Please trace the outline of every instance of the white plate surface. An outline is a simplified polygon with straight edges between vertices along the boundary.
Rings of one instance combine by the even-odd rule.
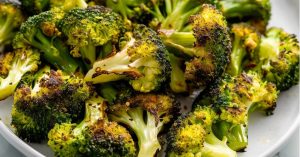
[[[281,93],[277,105],[274,115],[266,117],[261,113],[255,113],[250,116],[249,141],[249,145],[246,151],[237,155],[240,157],[270,157],[279,151],[281,147],[285,145],[286,142],[297,128],[300,120],[299,113],[299,86],[295,86],[289,90]],[[27,144],[21,140],[11,131],[9,126],[11,118],[10,113],[12,102],[12,98],[0,102],[0,132],[6,140],[26,156],[34,157],[43,156],[53,156],[53,153],[46,144]],[[272,0],[272,18],[269,26],[276,26],[284,28],[288,32],[297,34],[299,39],[299,0]]]

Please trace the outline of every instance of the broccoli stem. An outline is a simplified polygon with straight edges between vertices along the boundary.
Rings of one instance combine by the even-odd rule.
[[[123,111],[122,112],[118,112],[109,116],[113,119],[112,120],[123,123],[129,126],[135,133],[138,139],[139,150],[138,157],[152,157],[155,155],[156,151],[160,149],[161,147],[157,137],[162,127],[162,123],[159,122],[156,124],[157,121],[153,115],[147,111],[147,120],[145,123],[144,118],[143,109],[139,107],[135,107],[137,108],[130,108],[127,112]]]
[[[248,144],[247,128],[248,127],[242,124],[238,125],[231,124],[230,122],[220,121],[213,125],[213,127],[212,127],[215,134],[220,140],[224,137],[226,137],[228,141],[227,140],[227,145],[232,149],[236,151],[240,151],[246,148]]]
[[[96,47],[90,44],[88,45],[87,45],[83,47],[80,48],[80,51],[84,62],[87,68],[90,69],[95,61],[96,59]]]
[[[171,53],[176,53],[180,54],[183,53],[189,56],[193,56],[196,54],[194,46],[194,44],[192,44],[196,42],[196,40],[192,32],[173,32],[172,34],[168,35],[168,32],[164,32],[165,35],[161,36],[164,43],[168,49]],[[179,51],[181,52],[174,52],[175,50]]]
[[[13,27],[11,26],[13,22],[14,18],[14,14],[9,14],[4,21],[3,24],[0,25],[0,44],[6,41],[11,38],[12,38],[13,34],[11,34],[12,32]]]
[[[24,62],[18,62],[12,66],[12,67],[8,75],[5,79],[0,79],[0,100],[2,100],[13,94],[14,91],[21,79],[24,74],[33,69],[35,65],[29,63],[30,61],[31,60],[27,60],[23,63]]]
[[[242,71],[242,67],[241,69],[243,59],[246,55],[246,51],[244,47],[242,46],[240,37],[236,36],[235,37],[233,45],[233,49],[230,58],[230,62],[228,66],[227,73],[228,73],[232,76],[236,76],[240,74]]]
[[[58,39],[53,39],[49,40],[39,29],[38,32],[36,34],[36,39],[32,39],[31,43],[32,43],[33,46],[38,48],[44,52],[43,54],[45,59],[50,63],[67,73],[73,73],[77,70],[78,66],[77,62],[69,55],[68,50],[68,49],[64,47],[62,42]]]
[[[117,97],[116,98],[117,94],[117,91],[112,85],[108,83],[103,83],[105,84],[101,84],[100,88],[100,92],[101,96],[102,96],[111,104],[115,101]]]
[[[257,4],[250,2],[252,1],[246,0],[240,0],[238,1],[220,1],[221,5],[222,5],[222,9],[223,13],[226,18],[241,18],[247,16],[254,16],[259,15],[259,11],[260,11]]]
[[[170,86],[172,90],[173,91],[177,93],[187,92],[187,86],[186,81],[184,76],[184,72],[181,68],[182,64],[183,64],[182,59],[181,61],[178,57],[174,57],[176,56],[172,54],[169,54],[171,67],[172,67],[171,76]]]

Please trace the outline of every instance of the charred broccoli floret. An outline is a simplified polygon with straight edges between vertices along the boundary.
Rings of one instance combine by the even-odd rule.
[[[260,44],[260,48],[254,56],[252,60],[246,65],[246,69],[254,70],[262,74],[264,79],[275,84],[279,90],[286,90],[295,85],[299,83],[299,43],[295,35],[290,34],[279,28],[272,27],[268,30],[265,37],[263,37]]]
[[[158,140],[158,134],[163,130],[164,126],[171,122],[175,118],[179,111],[179,105],[174,97],[168,95],[162,94],[139,94],[130,98],[125,102],[121,104],[116,104],[110,107],[110,112],[108,116],[112,120],[123,124],[130,128],[135,134],[138,140],[139,151],[138,154],[139,157],[153,157],[158,150],[162,148]]]
[[[47,11],[37,15],[31,17],[25,22],[21,26],[20,30],[15,37],[13,44],[14,48],[20,48],[30,46],[32,46],[40,50],[42,54],[42,57],[46,60],[51,64],[67,73],[72,73],[76,71],[79,66],[77,62],[70,55],[68,49],[60,38],[61,33],[56,26],[57,21],[62,18],[63,14],[62,12]]]
[[[89,69],[91,68],[96,59],[97,55],[96,48],[99,46],[106,47],[110,44],[117,43],[121,32],[122,32],[122,19],[117,14],[113,12],[109,9],[101,6],[95,7],[90,7],[86,9],[73,9],[66,13],[64,17],[60,22],[59,26],[64,34],[68,39],[67,44],[72,46],[71,54],[75,57],[81,57]]]
[[[120,157],[134,157],[136,154],[136,150],[134,142],[131,136],[127,130],[123,127],[119,125],[115,122],[108,122],[105,111],[106,105],[103,98],[95,96],[90,99],[86,101],[85,110],[86,110],[85,117],[82,122],[78,124],[74,123],[68,123],[56,124],[53,129],[51,129],[48,135],[49,140],[48,144],[52,149],[55,153],[56,156],[66,157],[71,156],[81,156],[85,155],[90,156],[97,156]]]
[[[20,137],[31,142],[40,142],[46,139],[48,131],[53,127],[55,123],[71,122],[75,122],[81,119],[84,113],[84,102],[91,96],[92,88],[81,79],[74,76],[65,75],[60,71],[52,71],[49,67],[45,67],[37,73],[33,82],[29,84],[24,84],[17,88],[14,95],[14,105],[12,115],[12,125],[16,130],[16,134]],[[21,119],[20,115],[26,117]]]
[[[218,80],[215,84],[213,84],[207,89],[202,92],[198,98],[194,101],[194,106],[213,106],[217,109],[217,113],[220,113],[220,117],[216,125],[213,125],[213,130],[216,136],[221,140],[225,136],[228,140],[228,146],[232,149],[238,151],[242,150],[246,148],[248,143],[248,139],[247,133],[248,129],[248,120],[249,114],[255,110],[261,110],[265,111],[268,115],[272,113],[276,106],[277,97],[279,92],[277,90],[275,85],[261,80],[261,78],[258,73],[252,72],[242,73],[240,75],[234,76],[225,75],[222,79]]]
[[[44,11],[47,11],[49,8],[49,1],[51,0],[20,0],[23,11],[30,15],[35,15],[40,13]]]
[[[13,1],[7,1],[5,0],[0,2],[0,49],[6,45],[11,43],[15,35],[21,24],[25,19],[24,16],[23,16],[18,4],[11,2]]]
[[[212,126],[218,118],[218,116],[215,112],[211,107],[201,107],[199,106],[192,112],[186,115],[182,116],[177,120],[175,121],[167,135],[167,157],[187,157],[191,156],[212,157],[235,157],[237,156],[236,152],[229,148],[226,143],[228,139],[224,138],[219,140],[213,132],[212,130]]]
[[[40,57],[39,53],[35,50],[33,49],[26,48],[22,49],[17,49],[13,52],[1,54],[0,61],[0,100],[2,100],[13,94],[17,86],[21,80],[24,75],[24,74],[37,71],[38,70],[38,66],[40,62]]]
[[[185,59],[184,76],[186,83],[182,79],[180,84],[185,84],[187,83],[193,87],[203,86],[208,83],[212,82],[221,75],[226,67],[231,49],[231,45],[229,33],[226,20],[223,16],[217,9],[210,5],[201,5],[200,1],[190,0],[186,0],[184,1],[166,1],[163,10],[160,10],[157,4],[154,10],[154,18],[151,25],[154,25],[163,41],[170,53],[172,53],[180,57]],[[180,78],[182,74],[179,70],[180,65],[173,64],[173,70],[171,74],[175,78]],[[176,86],[178,83],[172,81],[179,81],[171,78],[171,86]],[[180,90],[174,89],[178,91],[185,91],[184,87],[180,87]],[[154,2],[159,3],[159,0]],[[156,27],[156,23],[158,23]]]
[[[223,13],[226,18],[229,22],[229,23],[242,22],[248,22],[257,28],[260,32],[264,32],[269,21],[271,16],[271,7],[270,0],[206,0],[206,2],[215,4]]]
[[[240,74],[241,74],[241,72],[245,70],[243,67],[244,60],[246,56],[250,57],[254,55],[254,52],[258,50],[260,41],[260,35],[256,30],[255,28],[245,23],[240,23],[238,24],[233,24],[231,30],[233,35],[232,46],[233,46],[232,51],[230,58],[230,62],[227,68],[226,72],[232,76],[236,76]]]
[[[55,9],[56,8],[61,9],[65,11],[68,11],[75,8],[87,8],[88,5],[87,4],[85,0],[50,0],[50,7],[51,9]]]
[[[167,80],[169,76],[170,64],[167,57],[166,50],[160,39],[155,32],[143,25],[135,25],[133,32],[127,32],[123,40],[120,44],[120,51],[117,53],[101,60],[95,62],[92,69],[86,74],[85,80],[93,82],[94,84],[107,82],[124,79],[129,81],[133,88],[138,91],[145,92],[149,92],[157,89],[161,87],[161,84]]]

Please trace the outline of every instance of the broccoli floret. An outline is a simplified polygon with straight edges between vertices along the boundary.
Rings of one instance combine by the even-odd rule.
[[[171,70],[170,81],[169,85],[170,87],[173,92],[178,93],[188,92],[188,86],[186,82],[186,80],[184,74],[184,60],[179,57],[178,57],[173,54],[169,53],[169,57],[171,66]]]
[[[290,34],[279,28],[272,27],[268,30],[265,37],[263,37],[260,44],[260,48],[249,63],[246,65],[246,69],[254,70],[263,75],[264,79],[275,84],[279,90],[286,90],[295,85],[299,83],[299,43],[295,35]]]
[[[144,23],[147,13],[144,9],[150,2],[151,1],[143,0],[117,0],[119,1],[111,0],[105,0],[106,6],[112,9],[116,12],[122,15],[123,18],[126,26],[131,26],[132,22]]]
[[[0,58],[1,59],[0,63],[1,75],[2,73],[6,76],[2,77],[4,78],[0,77],[0,100],[2,100],[8,97],[13,94],[17,86],[22,78],[26,73],[35,72],[38,68],[38,66],[40,62],[40,56],[38,52],[36,50],[27,48],[28,49],[17,49],[13,51],[15,52],[9,53],[5,53],[3,58]]]
[[[86,75],[85,79],[94,83],[94,84],[107,82],[119,80],[123,79],[128,80],[134,89],[141,92],[148,92],[159,89],[163,83],[168,79],[170,70],[170,64],[167,57],[167,52],[164,46],[159,38],[155,32],[143,25],[135,25],[133,32],[127,32],[124,38],[124,41],[120,41],[120,51],[104,59],[95,62],[92,69]]]
[[[92,88],[81,79],[74,76],[65,75],[60,71],[52,71],[49,67],[45,67],[38,72],[35,77],[35,80],[29,84],[24,84],[17,88],[14,95],[14,107],[15,112],[12,113],[12,125],[16,130],[16,134],[20,137],[30,142],[40,142],[46,139],[48,131],[53,127],[55,123],[71,122],[75,122],[82,119],[84,112],[84,102],[91,96]],[[21,115],[28,118],[23,120],[18,116]],[[38,125],[35,127],[30,127],[33,125]]]
[[[42,57],[51,64],[67,73],[74,73],[79,66],[75,59],[70,56],[68,49],[60,38],[61,33],[56,26],[57,21],[62,18],[63,14],[62,12],[47,11],[37,15],[31,17],[25,22],[21,26],[20,30],[15,37],[13,44],[14,48],[19,48],[26,47],[29,45],[34,47],[38,49],[42,52]]]
[[[55,8],[61,9],[65,11],[68,11],[75,8],[87,8],[88,5],[87,4],[85,0],[50,0],[50,8],[53,9],[57,9]]]
[[[227,68],[226,72],[232,76],[236,76],[240,74],[244,70],[245,70],[242,66],[243,63],[246,56],[253,56],[255,51],[259,48],[260,39],[260,35],[256,30],[256,29],[248,24],[244,23],[240,23],[238,24],[233,24],[231,29],[233,36],[233,42],[232,40],[233,45],[232,52],[230,58],[230,62]]]
[[[88,70],[91,68],[97,57],[96,48],[98,46],[108,47],[107,43],[110,44],[117,43],[121,32],[122,32],[122,20],[119,15],[113,12],[109,9],[101,6],[94,7],[90,7],[86,9],[73,9],[66,13],[63,19],[59,22],[59,27],[68,39],[67,44],[72,46],[71,54],[75,57],[80,57],[80,55],[87,66]]]
[[[116,104],[110,107],[110,112],[108,116],[112,120],[123,124],[130,128],[135,134],[138,140],[139,151],[138,156],[141,157],[153,157],[158,150],[162,148],[158,140],[158,134],[163,130],[164,126],[171,122],[177,115],[179,111],[179,105],[174,97],[168,95],[162,94],[139,94],[130,98],[125,102],[121,104]]]
[[[10,1],[5,1],[5,0],[0,2],[0,49],[6,45],[11,43],[13,38],[15,35],[21,24],[25,19],[18,5],[19,4],[14,3]]]
[[[158,6],[155,7],[154,12],[155,17],[153,23],[159,23],[156,29],[161,37],[169,52],[185,59],[184,77],[186,81],[191,87],[198,88],[199,86],[203,86],[213,81],[223,73],[229,60],[229,56],[231,49],[231,45],[229,31],[227,27],[227,23],[224,17],[217,9],[210,5],[201,5],[200,1],[190,0],[184,1],[166,1],[164,10],[160,11]],[[171,85],[175,85],[177,84],[174,79],[171,80]],[[166,13],[166,15],[160,14],[162,13]]]
[[[49,140],[48,144],[52,149],[55,153],[56,156],[93,156],[130,157],[134,157],[136,154],[136,150],[134,142],[131,136],[127,130],[123,127],[119,125],[115,122],[109,122],[106,117],[105,108],[106,110],[106,105],[104,99],[98,96],[95,96],[90,99],[86,101],[86,110],[85,117],[82,122],[78,124],[74,123],[68,123],[56,124],[53,129],[51,129],[48,135]]]
[[[260,32],[264,32],[269,21],[271,16],[271,7],[270,0],[205,0],[209,3],[214,3],[223,13],[226,18],[229,22],[229,23],[242,22],[248,22],[257,28]]]
[[[102,97],[110,104],[108,105],[113,105],[115,104],[122,103],[132,96],[135,92],[132,88],[128,82],[122,81],[115,81],[117,82],[112,82],[101,84],[97,87],[97,90]]]
[[[227,142],[226,138],[219,140],[216,136],[212,131],[212,126],[218,118],[218,116],[211,107],[201,107],[199,106],[192,112],[180,117],[179,119],[175,121],[167,135],[167,156],[172,157],[186,157],[190,156],[213,157],[235,157],[237,156],[236,152],[232,150],[227,146],[226,142]]]
[[[29,15],[35,15],[40,13],[44,11],[47,11],[49,8],[49,0],[20,0],[23,11],[27,13]]]
[[[266,82],[262,80],[259,74],[251,71],[247,73],[242,73],[236,76],[232,76],[226,75],[201,93],[203,93],[194,101],[194,106],[208,106],[213,105],[217,110],[220,115],[219,121],[213,126],[213,130],[216,136],[221,139],[225,136],[228,140],[228,146],[232,149],[238,151],[242,150],[246,148],[248,143],[247,137],[248,125],[248,120],[249,114],[255,110],[260,110],[265,111],[267,115],[271,115],[276,106],[276,102],[279,94],[274,84]]]

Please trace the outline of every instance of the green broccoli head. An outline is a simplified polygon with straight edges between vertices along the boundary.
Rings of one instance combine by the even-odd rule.
[[[23,16],[21,11],[19,5],[10,1],[7,1],[5,0],[0,2],[0,48],[3,47],[8,44],[11,44],[12,40],[14,37],[21,24],[25,19],[25,17]]]
[[[88,67],[90,69],[95,61],[97,56],[96,49],[97,46],[105,47],[109,44],[117,43],[120,36],[122,32],[122,20],[119,15],[113,12],[109,9],[101,6],[97,6],[93,7],[90,7],[86,9],[73,9],[65,14],[63,19],[59,22],[59,27],[68,39],[66,43],[72,47],[71,54],[75,57],[82,57],[84,62]]]
[[[90,93],[92,92],[92,88],[81,79],[74,76],[65,75],[60,71],[52,71],[49,67],[45,67],[36,74],[35,79],[32,83],[28,84],[24,84],[17,88],[14,95],[14,105],[17,111],[21,112],[40,127],[34,128],[26,128],[26,124],[19,121],[18,115],[13,116],[12,125],[16,128],[16,132],[20,137],[29,141],[35,142],[39,142],[47,138],[47,134],[49,130],[53,127],[55,123],[71,122],[75,122],[79,120],[83,117],[84,107],[84,101],[90,97]],[[27,132],[28,134],[22,133]]]
[[[49,140],[48,145],[50,146],[57,156],[78,156],[82,155],[93,156],[111,156],[116,157],[120,156],[132,157],[136,155],[136,150],[134,142],[131,136],[127,130],[123,127],[119,125],[115,122],[110,122],[107,120],[105,112],[106,106],[104,99],[98,96],[95,96],[86,101],[86,110],[85,117],[82,122],[78,124],[74,123],[70,123],[56,124],[53,129],[51,129],[48,135]]]
[[[85,0],[71,0],[73,1],[67,0],[49,0],[50,5],[49,3],[51,9],[60,9],[66,11],[68,11],[75,8],[87,8],[88,5],[87,4]]]
[[[264,32],[269,21],[271,16],[271,7],[270,0],[207,0],[211,2],[208,3],[214,3],[223,13],[226,18],[229,22],[229,23],[242,22],[247,22],[256,27],[260,32]]]
[[[265,111],[268,115],[272,113],[276,106],[276,102],[278,97],[278,92],[274,84],[263,81],[262,80],[258,73],[253,72],[243,73],[236,76],[232,76],[226,75],[208,88],[194,101],[194,106],[212,105],[216,107],[220,117],[218,124],[213,127],[216,135],[220,140],[225,136],[228,140],[228,145],[234,150],[238,151],[246,148],[247,144],[247,138],[248,118],[250,113],[255,110],[261,110]]]
[[[95,62],[92,69],[86,74],[85,80],[93,82],[94,84],[120,80],[122,79],[129,80],[129,82],[135,90],[142,92],[148,92],[159,89],[163,83],[167,80],[169,76],[170,66],[166,53],[167,52],[164,46],[159,38],[155,32],[143,25],[135,25],[133,32],[127,32],[124,38],[122,38],[119,45],[120,51],[111,56]]]
[[[175,121],[167,135],[167,142],[168,140],[167,149],[167,156],[172,157],[181,157],[192,156],[211,157],[215,156],[226,157],[235,157],[237,156],[236,152],[232,150],[227,146],[226,142],[227,142],[226,138],[220,140],[216,137],[212,131],[212,126],[214,122],[218,119],[218,115],[215,112],[211,107],[202,107],[198,106],[194,111],[186,115],[181,116],[180,118]]]
[[[231,52],[231,43],[226,21],[223,15],[213,7],[210,5],[203,5],[200,13],[195,15],[191,16],[190,20],[193,26],[193,36],[195,43],[189,43],[193,45],[193,51],[191,52],[193,57],[192,59],[186,62],[185,77],[188,82],[192,82],[194,84],[202,86],[208,83],[212,82],[217,78],[222,75],[229,61],[229,56]]]
[[[179,105],[173,96],[162,94],[139,94],[130,98],[125,102],[121,104],[116,104],[110,107],[110,112],[108,116],[112,120],[123,124],[130,128],[135,134],[138,140],[139,151],[138,156],[141,157],[150,157],[154,156],[156,152],[162,148],[158,140],[158,134],[162,131],[164,127],[171,122],[175,118],[179,111]]]
[[[246,70],[242,67],[246,56],[250,57],[254,55],[255,51],[257,51],[259,47],[261,37],[260,35],[255,28],[248,24],[244,23],[239,23],[237,24],[233,24],[231,29],[233,42],[232,40],[233,45],[232,52],[230,58],[230,62],[227,68],[226,72],[232,76],[236,76],[242,73],[243,70]]]
[[[113,9],[113,11],[118,13],[123,17],[125,24],[125,25],[130,27],[132,24],[132,22],[145,23],[142,21],[145,21],[147,13],[147,11],[145,11],[145,7],[150,3],[150,1],[144,0],[120,0],[116,1],[112,0],[105,0],[105,2],[106,6],[112,9]]]
[[[298,84],[299,80],[299,43],[295,35],[290,34],[279,28],[272,27],[268,30],[265,37],[263,37],[261,42],[259,51],[257,53],[245,68],[256,71],[262,74],[264,79],[275,84],[279,90],[286,90],[294,85]]]
[[[14,48],[21,48],[31,46],[37,49],[42,53],[42,57],[51,64],[58,68],[63,70],[64,72],[71,73],[75,72],[79,66],[77,62],[69,54],[69,50],[65,45],[60,38],[61,34],[57,27],[57,21],[63,17],[63,12],[53,11],[47,11],[40,14],[31,17],[26,21],[22,24],[20,30],[15,37],[13,45]]]
[[[49,8],[49,0],[20,0],[22,8],[22,10],[26,13],[30,15],[35,15],[40,13],[44,11],[47,11]]]
[[[13,94],[17,86],[21,80],[23,76],[27,73],[32,73],[36,71],[37,71],[39,63],[40,63],[40,55],[36,50],[28,48],[23,48],[25,49],[17,49],[13,51],[15,52],[9,53],[5,53],[3,58],[1,56],[0,61],[0,66],[1,74],[0,76],[3,74],[4,77],[0,77],[0,91],[1,95],[0,96],[0,100],[2,100],[8,97]]]

